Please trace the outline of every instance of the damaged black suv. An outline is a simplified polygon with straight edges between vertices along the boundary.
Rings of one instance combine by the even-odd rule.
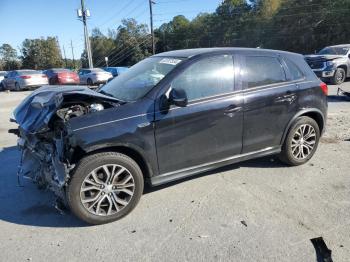
[[[22,152],[19,174],[32,178],[37,183],[54,191],[57,196],[68,205],[74,214],[90,224],[100,224],[118,220],[132,211],[142,195],[145,181],[153,185],[162,184],[225,165],[262,156],[278,154],[281,160],[290,165],[300,165],[308,161],[315,152],[321,135],[325,128],[327,108],[327,86],[316,77],[301,55],[286,52],[257,49],[229,48],[216,48],[174,51],[156,55],[142,61],[95,92],[85,87],[42,87],[31,94],[16,108],[12,121],[16,121],[20,128],[9,131],[19,135],[19,146]]]

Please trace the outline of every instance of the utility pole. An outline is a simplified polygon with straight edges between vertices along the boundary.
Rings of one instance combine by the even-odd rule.
[[[149,0],[150,14],[150,24],[151,28],[152,44],[152,50],[154,56],[155,53],[155,41],[154,37],[153,20],[153,4],[154,4],[156,3],[152,0]]]
[[[71,41],[71,48],[73,63],[73,67],[75,70],[75,62],[74,53],[72,39]]]
[[[90,15],[90,11],[89,10],[85,8],[84,0],[81,0],[81,9],[78,10],[78,17],[83,19],[81,21],[83,22],[84,28],[85,46],[86,51],[88,58],[89,68],[93,68],[93,65],[91,47],[88,33],[87,22],[87,17],[91,16]]]
[[[63,49],[65,64],[66,69],[67,67],[67,61],[65,49],[64,45],[63,44]]]

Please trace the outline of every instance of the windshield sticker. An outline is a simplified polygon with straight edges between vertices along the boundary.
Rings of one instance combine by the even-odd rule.
[[[161,60],[160,61],[159,63],[165,64],[176,65],[182,61],[178,59],[169,58],[165,58]]]

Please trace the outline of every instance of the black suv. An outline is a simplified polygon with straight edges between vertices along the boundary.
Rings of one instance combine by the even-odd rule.
[[[153,185],[158,185],[236,162],[268,155],[278,154],[281,160],[290,165],[304,164],[313,156],[325,126],[327,110],[327,86],[316,77],[301,55],[286,52],[257,49],[229,48],[215,48],[174,51],[155,55],[140,62],[96,92],[84,87],[44,87],[35,91],[20,104],[15,111],[13,120],[19,124],[19,128],[9,131],[19,135],[19,145],[22,150],[20,174],[30,177],[41,186],[51,188],[60,199],[64,200],[78,217],[94,225],[118,220],[132,211],[142,195],[145,181]]]

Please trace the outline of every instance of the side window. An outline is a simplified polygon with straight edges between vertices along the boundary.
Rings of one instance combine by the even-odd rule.
[[[288,59],[284,58],[284,60],[290,72],[292,79],[290,80],[297,80],[303,78],[304,76],[301,70],[298,68],[296,64]]]
[[[196,100],[212,96],[233,92],[234,88],[234,72],[233,59],[231,55],[222,55],[214,57],[205,58],[195,63],[188,68],[172,82],[172,88],[177,89],[183,89],[187,95],[188,101]]]
[[[286,80],[286,76],[281,64],[278,59],[274,57],[262,56],[246,56],[246,67],[244,71],[244,80],[248,88],[251,88],[266,85],[283,82],[287,81]]]

